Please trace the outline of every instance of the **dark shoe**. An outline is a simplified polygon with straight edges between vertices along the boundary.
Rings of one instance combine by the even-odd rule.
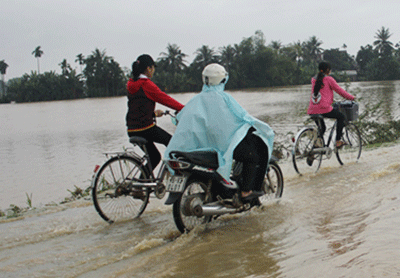
[[[308,156],[306,160],[306,163],[310,166],[312,166],[314,160],[314,156]]]

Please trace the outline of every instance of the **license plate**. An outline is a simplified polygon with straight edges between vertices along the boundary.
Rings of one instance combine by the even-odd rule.
[[[175,175],[171,176],[169,175],[166,180],[166,191],[171,192],[183,192],[184,188],[187,178],[187,176],[181,176]]]

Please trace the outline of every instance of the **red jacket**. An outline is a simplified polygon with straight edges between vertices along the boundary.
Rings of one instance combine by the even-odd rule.
[[[140,130],[148,128],[154,125],[154,116],[155,104],[156,102],[175,110],[180,111],[184,106],[162,91],[148,78],[140,78],[136,81],[131,79],[127,82],[128,98],[128,111],[126,117],[126,124],[129,130]]]

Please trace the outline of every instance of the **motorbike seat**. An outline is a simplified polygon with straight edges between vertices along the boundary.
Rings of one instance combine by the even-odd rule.
[[[170,154],[170,158],[174,159],[178,159],[180,158],[186,161],[194,164],[200,166],[210,168],[216,170],[219,166],[218,160],[218,156],[217,152],[213,151],[196,151],[190,152],[172,151]]]

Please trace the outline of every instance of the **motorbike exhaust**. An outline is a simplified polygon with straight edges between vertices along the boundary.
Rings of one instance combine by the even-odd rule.
[[[220,215],[237,212],[237,209],[235,208],[229,208],[219,205],[208,206],[206,205],[195,205],[197,206],[193,207],[193,214],[197,216],[197,217],[208,216],[216,215]]]

